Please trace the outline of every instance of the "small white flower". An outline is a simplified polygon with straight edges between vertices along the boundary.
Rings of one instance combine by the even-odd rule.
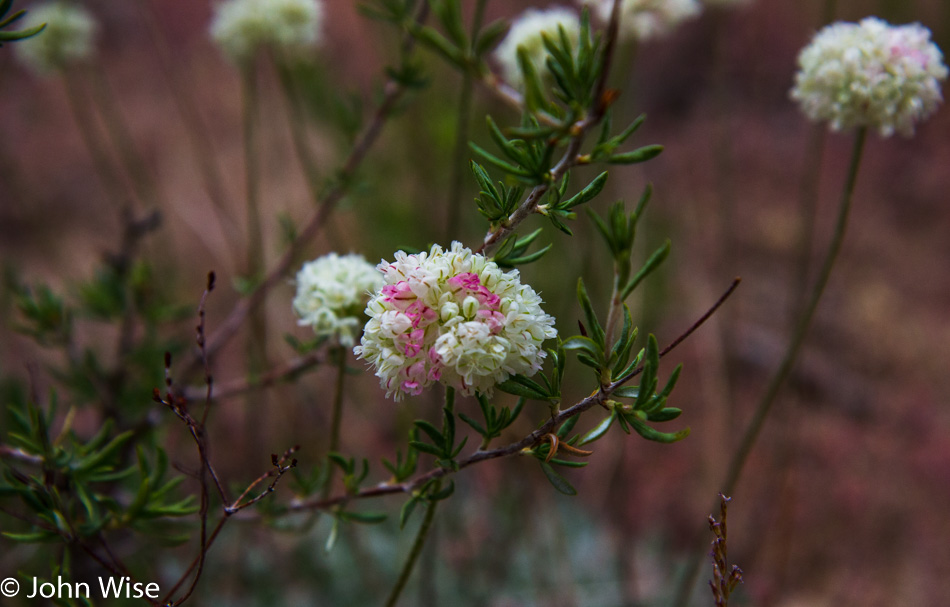
[[[699,14],[703,8],[697,0],[621,0],[620,29],[620,39],[642,41],[666,35],[682,22]],[[593,13],[605,24],[609,21],[614,0],[580,0],[581,4],[590,6]]]
[[[297,292],[293,302],[294,311],[300,318],[298,325],[311,325],[316,335],[334,338],[344,347],[352,347],[364,321],[363,310],[372,293],[378,290],[383,284],[383,275],[360,255],[353,254],[342,256],[331,253],[316,260],[304,264],[296,278]]]
[[[217,6],[210,31],[212,37],[219,45],[224,53],[235,62],[241,63],[250,59],[263,47],[268,46],[287,53],[298,53],[320,43],[324,8],[321,0],[226,0]]]
[[[384,261],[377,267],[385,275],[385,284],[367,305],[366,312],[369,316],[360,345],[354,348],[354,353],[374,366],[382,388],[397,401],[408,395],[417,395],[436,382],[453,387],[465,395],[491,394],[493,387],[513,374],[533,375],[539,370],[546,354],[541,347],[543,340],[555,337],[554,319],[540,308],[541,299],[531,287],[521,284],[518,271],[504,272],[492,261],[454,241],[448,252],[436,244],[430,251],[411,255],[399,250],[393,263]]]
[[[97,28],[97,24],[89,12],[77,4],[62,2],[31,5],[22,21],[22,30],[46,23],[46,28],[37,35],[16,44],[15,51],[20,61],[27,67],[40,74],[46,74],[65,68],[71,63],[89,58],[94,53],[93,38]]]
[[[798,57],[799,70],[790,96],[799,103],[806,116],[815,121],[828,121],[832,130],[842,130],[860,127],[874,128],[885,138],[897,132],[905,136],[913,135],[915,124],[930,116],[942,101],[940,82],[947,78],[948,72],[940,51],[930,40],[930,31],[919,24],[892,26],[880,19],[869,16],[858,24],[838,22],[822,29]]]
[[[579,38],[580,28],[579,18],[575,11],[564,7],[554,6],[543,10],[529,8],[513,22],[506,36],[494,52],[494,56],[501,68],[505,80],[514,87],[519,88],[523,86],[523,77],[518,60],[518,48],[523,46],[537,72],[542,75],[547,72],[545,63],[548,53],[543,43],[542,33],[554,41],[558,41],[559,27],[563,28],[572,44],[576,44]]]

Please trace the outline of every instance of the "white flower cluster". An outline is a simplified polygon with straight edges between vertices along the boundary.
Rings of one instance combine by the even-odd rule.
[[[298,325],[311,325],[316,335],[336,338],[344,347],[352,347],[364,321],[363,312],[369,297],[383,285],[383,277],[373,265],[357,254],[339,256],[335,252],[304,264],[296,278],[297,292],[292,306],[300,318]]]
[[[798,57],[799,70],[790,97],[799,102],[803,112],[812,120],[829,122],[833,131],[868,126],[886,137],[898,132],[905,136],[912,136],[916,123],[930,116],[942,100],[940,81],[947,78],[948,72],[939,49],[930,40],[930,31],[919,24],[892,26],[880,19],[869,16],[858,24],[838,22],[822,29]]]
[[[55,2],[30,6],[22,24],[23,30],[46,22],[46,28],[39,34],[16,44],[15,51],[19,59],[25,66],[40,74],[47,74],[66,67],[71,63],[90,57],[94,53],[93,38],[97,28],[97,24],[89,12],[75,3]]]
[[[682,22],[700,14],[702,7],[697,0],[621,0],[620,37],[625,40],[643,41],[656,37],[666,35]],[[605,24],[609,21],[614,0],[580,0],[582,4],[588,5],[596,16]]]
[[[213,38],[229,58],[238,63],[249,60],[263,47],[267,46],[289,53],[296,53],[314,46],[320,42],[324,10],[322,0],[227,0],[217,6],[210,31]]]
[[[454,241],[448,252],[436,244],[430,251],[412,255],[397,251],[394,263],[383,262],[377,267],[385,276],[385,285],[365,309],[370,318],[365,327],[361,345],[353,349],[356,355],[374,365],[382,388],[397,401],[408,395],[417,395],[437,381],[466,394],[491,394],[493,387],[513,374],[533,375],[539,370],[546,355],[541,346],[544,340],[555,337],[554,319],[540,308],[541,299],[531,287],[521,284],[518,271],[504,272],[493,262]]]
[[[559,27],[563,28],[572,44],[578,44],[580,29],[580,21],[576,11],[565,7],[553,6],[543,10],[529,8],[517,19],[513,22],[506,36],[495,50],[494,55],[502,70],[502,74],[507,82],[517,88],[522,87],[524,82],[518,59],[518,48],[523,47],[539,75],[547,73],[545,63],[548,53],[543,43],[542,33],[556,42],[559,35]]]

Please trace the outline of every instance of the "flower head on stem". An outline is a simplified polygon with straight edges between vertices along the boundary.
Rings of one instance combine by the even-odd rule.
[[[31,6],[24,20],[24,26],[32,27],[46,23],[46,27],[40,35],[21,42],[15,47],[17,57],[26,67],[39,74],[48,74],[65,68],[72,63],[90,58],[94,53],[93,39],[97,29],[97,23],[89,12],[77,4],[64,2],[54,2]]]
[[[334,252],[304,264],[296,278],[297,292],[293,302],[294,311],[300,318],[297,324],[311,326],[317,335],[334,338],[344,347],[352,347],[364,320],[362,313],[371,294],[381,288],[384,279],[375,268],[360,255],[352,254],[340,256]]]
[[[828,121],[832,130],[848,130],[860,127],[868,127],[878,131],[881,136],[888,137],[897,132],[905,136],[913,135],[916,124],[930,116],[942,101],[940,83],[947,78],[948,71],[939,48],[930,41],[930,31],[919,24],[895,26],[875,17],[869,17],[858,23],[834,23],[819,31],[809,45],[802,50],[798,58],[799,71],[790,94],[809,118],[816,121]]]
[[[298,53],[315,46],[321,42],[324,11],[322,0],[228,0],[216,6],[215,15],[210,30],[211,35],[228,58],[239,64],[247,62],[263,47],[270,47],[288,53]]]
[[[682,22],[699,14],[703,8],[697,0],[621,0],[620,39],[625,40],[644,41],[649,39],[666,35]],[[580,0],[582,4],[590,7],[594,15],[604,23],[609,21],[614,0]]]
[[[503,272],[493,261],[455,242],[448,251],[435,244],[429,251],[411,255],[402,251],[396,252],[394,263],[383,261],[378,267],[385,277],[385,284],[367,305],[366,312],[369,317],[360,346],[354,347],[354,353],[374,366],[381,385],[397,402],[408,395],[417,395],[436,382],[455,388],[465,395],[477,393],[490,394],[494,386],[514,374],[532,375],[539,370],[546,354],[541,347],[544,340],[555,337],[554,319],[540,308],[541,299],[531,287],[521,284],[518,271]]]

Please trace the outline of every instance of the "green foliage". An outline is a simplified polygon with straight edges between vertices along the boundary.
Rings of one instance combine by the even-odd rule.
[[[6,30],[18,20],[26,14],[26,10],[19,10],[8,16],[7,15],[12,7],[13,0],[0,0],[0,47],[5,42],[13,42],[23,40],[39,34],[46,27],[46,23],[22,30]]]
[[[439,466],[453,470],[458,470],[458,465],[455,459],[461,451],[467,441],[466,436],[456,445],[456,426],[455,415],[450,401],[443,409],[443,422],[441,430],[437,429],[434,425],[424,420],[414,420],[415,426],[427,436],[431,442],[415,439],[409,442],[410,447],[421,453],[427,453],[436,457],[436,462]],[[453,391],[449,387],[446,391]]]
[[[384,467],[391,473],[395,482],[402,482],[408,479],[416,472],[418,460],[418,451],[412,448],[411,444],[418,441],[418,428],[412,428],[409,433],[409,446],[404,459],[401,451],[397,450],[396,455],[396,460],[394,463],[384,458],[383,463]]]
[[[343,483],[346,491],[351,494],[356,493],[369,474],[369,463],[367,458],[361,458],[357,464],[357,458],[353,457],[347,458],[338,453],[330,453],[328,457],[331,463],[339,468],[343,475]]]
[[[568,108],[568,116],[579,115],[582,109],[591,107],[599,101],[594,98],[596,83],[602,74],[604,60],[600,35],[593,35],[590,25],[589,11],[584,9],[581,16],[581,25],[577,49],[574,49],[564,29],[560,26],[556,41],[543,33],[543,41],[549,56],[546,62],[546,66],[556,82],[554,96]]]
[[[513,234],[503,241],[491,259],[502,268],[514,268],[515,266],[528,264],[537,261],[549,251],[554,245],[550,244],[532,253],[527,252],[530,246],[542,232],[540,228],[523,238],[519,238],[517,234]]]
[[[478,206],[479,212],[489,220],[493,226],[504,222],[508,217],[519,205],[524,194],[524,187],[509,187],[499,181],[497,189],[486,170],[475,161],[471,161],[471,168],[481,190],[475,200]]]
[[[628,152],[614,153],[623,143],[641,127],[646,120],[646,116],[642,114],[620,133],[614,136],[610,136],[612,125],[611,115],[608,111],[603,122],[598,140],[589,157],[590,162],[606,162],[610,164],[634,164],[644,162],[656,157],[663,151],[663,146],[654,144],[644,146]]]
[[[486,448],[492,439],[500,436],[502,431],[513,423],[520,414],[526,401],[525,397],[520,398],[513,410],[506,407],[499,408],[490,403],[489,399],[478,393],[477,397],[483,417],[484,422],[479,422],[463,413],[459,413],[459,417],[483,437],[481,448]]]
[[[183,477],[166,478],[168,459],[161,447],[151,448],[151,461],[142,445],[132,449],[133,431],[117,432],[113,420],[106,420],[95,435],[87,439],[80,438],[68,426],[73,414],[67,414],[65,425],[54,437],[51,431],[57,417],[57,400],[54,393],[46,410],[30,400],[19,400],[7,404],[12,427],[2,440],[14,450],[13,457],[3,459],[4,474],[0,486],[0,500],[18,503],[25,511],[21,519],[29,523],[17,531],[8,530],[3,533],[7,538],[22,542],[72,542],[89,540],[102,532],[128,529],[150,534],[168,534],[167,521],[190,515],[197,511],[193,496],[179,497],[176,492]]]
[[[442,31],[432,26],[420,24],[408,19],[402,19],[403,24],[419,43],[439,56],[454,67],[464,72],[485,73],[484,56],[494,48],[505,34],[508,25],[502,20],[493,22],[484,27],[467,32],[462,17],[462,9],[460,0],[424,0],[429,2],[432,11]]]
[[[455,487],[454,482],[451,481],[443,488],[439,479],[433,479],[423,484],[421,488],[413,492],[411,497],[403,506],[401,510],[399,519],[400,529],[404,528],[415,509],[418,504],[423,502],[428,503],[440,501],[447,499],[454,493]]]
[[[517,181],[531,186],[545,183],[550,180],[550,169],[555,148],[551,141],[540,138],[507,138],[491,117],[487,116],[487,124],[491,138],[501,151],[505,158],[494,155],[473,142],[469,144],[472,150],[485,161],[506,173]],[[526,129],[537,128],[540,124],[533,116],[525,115],[521,126]]]
[[[640,384],[636,386],[622,387],[613,392],[613,396],[621,399],[626,398],[633,399],[633,404],[618,404],[615,408],[618,423],[625,433],[629,433],[631,427],[645,439],[667,443],[679,441],[689,435],[689,427],[674,433],[659,432],[645,422],[663,422],[673,420],[681,413],[680,409],[665,406],[678,378],[683,365],[677,366],[660,392],[656,392],[658,385],[659,351],[655,337],[650,334],[647,345]]]
[[[540,382],[522,375],[513,375],[503,382],[499,383],[497,387],[503,391],[524,398],[548,402],[552,406],[557,406],[561,398],[561,385],[564,376],[565,360],[563,347],[559,344],[558,349],[548,349],[548,358],[551,362],[553,368],[550,377],[541,372],[537,376]]]

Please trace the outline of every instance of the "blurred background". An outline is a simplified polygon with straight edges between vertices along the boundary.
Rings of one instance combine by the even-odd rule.
[[[665,360],[663,378],[680,361],[686,366],[670,404],[685,411],[673,425],[693,429],[686,441],[663,446],[614,432],[598,444],[587,468],[565,472],[581,494],[572,498],[555,493],[531,461],[515,458],[479,465],[456,476],[456,494],[443,509],[404,605],[665,605],[675,593],[684,564],[700,543],[730,456],[785,346],[804,285],[801,234],[808,226],[810,190],[818,196],[810,267],[827,246],[852,143],[849,134],[820,135],[788,98],[799,51],[822,25],[827,4],[817,0],[757,0],[729,10],[708,9],[666,37],[621,50],[611,84],[621,90],[614,125],[648,114],[633,144],[663,143],[664,154],[642,166],[612,168],[607,191],[592,204],[600,213],[616,198],[633,206],[648,182],[655,188],[636,246],[641,260],[669,237],[674,245],[668,261],[634,296],[634,319],[663,346],[689,327],[739,275],[743,283],[721,312]],[[789,607],[941,605],[950,594],[950,267],[950,110],[943,108],[910,139],[869,137],[845,245],[800,359],[760,438],[729,510],[729,555],[746,573],[734,604]],[[163,225],[142,243],[142,253],[154,266],[153,287],[187,307],[197,305],[208,270],[216,270],[220,286],[207,305],[211,328],[232,308],[243,261],[228,244],[244,234],[241,78],[208,38],[213,3],[203,0],[84,1],[100,22],[96,60],[78,78],[89,102],[114,106],[149,177]],[[70,293],[119,245],[122,207],[99,177],[79,126],[105,132],[109,125],[83,119],[62,77],[37,78],[19,67],[10,44],[0,50],[0,257],[26,281]],[[458,240],[475,248],[487,227],[474,206],[475,181],[463,171],[459,220],[449,219],[460,77],[430,53],[422,52],[429,85],[406,96],[324,232],[306,247],[300,262],[330,251],[361,253],[375,263],[399,248]],[[196,601],[221,605],[370,604],[380,602],[412,539],[392,517],[383,526],[348,529],[330,553],[323,550],[329,527],[325,520],[232,524],[213,551]],[[359,16],[354,1],[327,0],[325,39],[309,75],[312,109],[305,135],[322,179],[332,178],[348,148],[356,116],[371,114],[399,38],[384,25]],[[333,370],[319,366],[295,383],[217,404],[208,434],[224,477],[242,486],[268,467],[269,454],[299,443],[301,466],[314,466],[324,454]],[[307,218],[314,207],[294,151],[294,128],[274,70],[262,62],[258,72],[264,256],[272,264],[284,249],[283,231]],[[611,283],[606,252],[582,214],[572,239],[531,218],[525,228],[546,227],[540,242],[556,244],[543,261],[523,269],[523,279],[540,291],[562,334],[574,332],[580,313],[572,293],[581,274],[605,311]],[[414,417],[437,419],[438,404],[424,397],[393,405],[368,373],[349,377],[342,451],[371,458],[374,480],[387,477],[378,459],[392,459]],[[838,0],[834,16],[851,22],[873,14],[895,23],[922,22],[942,49],[950,48],[950,3],[943,0]],[[56,365],[58,355],[19,335],[9,298],[1,298],[0,373],[26,378],[28,365]],[[267,299],[267,361],[274,366],[294,356],[281,335],[309,338],[291,314],[292,274]],[[476,86],[470,138],[485,141],[484,115],[511,125],[519,118]],[[238,340],[216,357],[213,368],[218,382],[241,379],[244,351]],[[193,466],[194,447],[184,429],[170,424],[161,437],[173,458]],[[148,557],[162,579],[172,579],[194,552],[187,546]],[[23,568],[31,549],[17,545],[0,555],[2,573]],[[589,394],[592,379],[576,368],[566,385],[565,401]],[[162,327],[170,340],[191,341],[195,320],[190,316]],[[535,2],[488,2],[490,18],[512,17]],[[110,328],[82,318],[76,326],[89,344],[108,337]],[[519,438],[545,415],[538,404],[502,438]],[[205,163],[221,175],[220,191],[209,193]],[[371,508],[397,514],[401,498],[385,498]],[[712,605],[708,588],[697,587],[692,605]],[[57,385],[52,373],[34,376],[44,389]],[[155,407],[148,391],[128,407]],[[817,151],[822,149],[816,182],[809,178]],[[101,422],[94,410],[77,432]],[[274,498],[288,501],[293,490],[287,485]],[[574,185],[596,172],[578,171]]]

